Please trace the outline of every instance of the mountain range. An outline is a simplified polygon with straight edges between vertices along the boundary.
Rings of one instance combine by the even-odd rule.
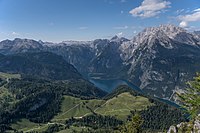
[[[174,92],[183,90],[186,86],[186,82],[192,79],[196,73],[200,71],[200,36],[199,32],[189,32],[182,28],[171,25],[159,25],[161,26],[147,28],[131,39],[115,36],[110,39],[98,39],[91,41],[64,41],[60,43],[55,43],[31,40],[29,39],[21,39],[17,38],[13,40],[5,40],[0,42],[0,53],[1,53],[0,57],[6,56],[10,57],[17,54],[39,52],[51,52],[56,54],[62,56],[64,60],[73,65],[85,78],[112,79],[122,79],[127,80],[142,89],[147,94],[171,100],[175,100]],[[36,59],[40,61],[40,58]]]

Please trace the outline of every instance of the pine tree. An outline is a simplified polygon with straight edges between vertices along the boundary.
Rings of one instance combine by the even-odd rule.
[[[189,87],[187,88],[185,93],[180,94],[179,92],[178,95],[185,108],[187,109],[190,114],[192,119],[194,119],[198,114],[200,110],[200,74],[199,72],[195,78],[194,76],[194,80],[187,83]]]
[[[135,114],[132,118],[131,121],[127,122],[126,124],[121,127],[121,131],[119,132],[124,133],[141,133],[142,132],[141,127],[143,123],[143,120],[139,114]]]

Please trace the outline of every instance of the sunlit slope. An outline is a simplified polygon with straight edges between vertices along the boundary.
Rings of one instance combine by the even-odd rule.
[[[137,111],[142,110],[147,108],[147,106],[150,106],[154,104],[150,103],[148,99],[144,97],[140,96],[134,96],[129,93],[130,92],[125,92],[116,96],[111,99],[107,100],[105,104],[101,105],[101,107],[96,109],[95,108],[95,112],[99,114],[106,115],[115,116],[120,119],[125,119],[129,114],[130,116],[130,111],[139,110]]]
[[[138,110],[142,110],[147,108],[147,106],[149,106],[153,105],[153,104],[149,102],[148,98],[147,98],[140,96],[134,96],[132,95],[128,92],[124,92],[110,99],[106,100],[100,100],[96,99],[88,100],[82,100],[79,98],[77,98],[69,96],[64,96],[64,98],[61,105],[61,111],[58,115],[54,117],[53,121],[59,121],[68,119],[73,117],[77,118],[81,118],[88,115],[96,113],[102,115],[116,116],[119,119],[125,120],[131,113],[130,111]]]

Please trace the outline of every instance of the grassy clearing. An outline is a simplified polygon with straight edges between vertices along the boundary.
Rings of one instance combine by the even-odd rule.
[[[25,132],[23,133],[33,132],[31,131],[38,132],[45,132],[48,128],[50,124],[55,124],[53,123],[40,124],[32,122],[27,119],[22,119],[20,120],[19,120],[10,126],[12,127],[12,128],[17,130],[20,131]]]
[[[70,119],[68,118],[75,117],[80,117],[86,114],[92,112],[86,107],[85,102],[86,101],[79,99],[81,98],[77,98],[69,96],[64,96],[64,100],[62,102],[61,107],[61,111],[57,116],[56,115],[52,121],[56,121]]]
[[[6,88],[2,87],[0,87],[0,106],[1,108],[1,104],[5,103],[8,102],[6,103],[11,103],[15,101],[16,100],[13,95],[13,94],[9,92]]]
[[[87,131],[87,129],[92,129],[90,128],[86,127],[88,128],[84,127],[78,127],[72,126],[68,129],[67,129],[57,132],[60,133],[71,133],[78,132],[79,133],[80,132]]]
[[[0,89],[0,109],[3,108],[4,109],[11,104],[18,102],[17,101],[15,97],[12,93],[8,91],[8,89],[3,86],[1,86]]]
[[[61,105],[61,110],[59,114],[54,117],[52,121],[60,121],[60,122],[64,120],[68,119],[72,117],[76,118],[80,118],[87,115],[92,114],[92,111],[90,110],[94,110],[104,103],[106,102],[103,100],[94,99],[90,100],[81,100],[80,98],[76,98],[71,96],[64,96],[64,98]]]
[[[38,127],[28,130],[27,130],[23,132],[27,132],[27,133],[31,131],[37,132],[41,133],[39,132],[45,132],[48,128],[49,125],[47,124],[43,124],[45,125],[39,126]]]
[[[21,75],[19,74],[11,74],[0,72],[0,79],[3,80],[4,80],[5,84],[1,84],[0,89],[0,109],[3,108],[7,107],[9,105],[15,103],[13,102],[17,102],[14,95],[10,92],[9,92],[7,88],[5,88],[6,85],[9,81],[9,79],[14,79],[12,78],[19,79],[21,78]]]
[[[120,119],[125,120],[130,113],[131,110],[140,110],[148,108],[146,107],[152,105],[147,98],[139,96],[134,96],[129,93],[123,93],[119,95],[118,96],[108,100],[108,101],[95,111],[95,112],[100,114],[103,115],[109,115],[114,116]]]
[[[0,72],[0,78],[3,79],[11,79],[15,78],[16,79],[20,79],[21,77],[21,75],[19,74],[12,74]]]
[[[61,111],[58,115],[54,117],[53,121],[65,120],[71,118],[71,117],[78,118],[91,114],[93,110],[96,113],[103,115],[108,115],[115,116],[120,119],[125,120],[130,113],[131,110],[140,110],[148,108],[146,107],[152,105],[147,98],[139,96],[134,96],[127,92],[128,93],[123,93],[119,95],[118,96],[108,100],[109,101],[93,99],[94,100],[81,100],[80,98],[76,98],[69,96],[64,96],[64,99],[61,105]]]
[[[38,124],[31,122],[27,119],[22,119],[16,122],[17,123],[12,124],[12,128],[16,129],[20,131],[26,131],[30,130],[34,128],[38,128],[40,126]]]
[[[86,101],[86,104],[90,109],[95,110],[96,109],[106,102],[105,100],[91,99],[93,100],[90,100]]]

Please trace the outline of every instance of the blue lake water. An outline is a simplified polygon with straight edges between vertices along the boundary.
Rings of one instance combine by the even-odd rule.
[[[91,82],[97,87],[109,93],[120,85],[126,85],[133,89],[134,90],[140,93],[143,93],[143,91],[138,87],[130,82],[126,80],[120,79],[95,79],[89,78],[90,83]],[[175,107],[180,107],[180,106],[173,102],[168,100],[156,97],[154,97],[161,101],[171,105]]]
[[[120,85],[127,85],[138,92],[142,92],[142,90],[130,82],[126,81],[127,80],[117,79],[89,79],[90,83],[91,82],[97,87],[107,92],[111,92]]]

